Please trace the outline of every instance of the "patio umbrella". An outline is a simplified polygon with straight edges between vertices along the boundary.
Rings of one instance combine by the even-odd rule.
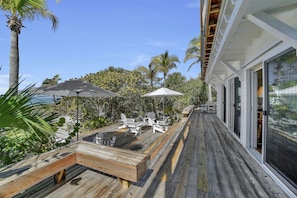
[[[59,84],[48,87],[44,89],[43,90],[42,94],[49,95],[63,96],[70,97],[75,97],[77,98],[76,105],[76,122],[78,125],[78,98],[79,96],[86,97],[114,97],[119,95],[117,94],[99,87],[89,83],[81,81],[82,80],[70,80]],[[77,132],[77,141],[78,139],[78,130]]]
[[[161,88],[160,88],[154,91],[148,93],[142,96],[143,97],[163,97],[164,99],[165,100],[165,97],[172,96],[180,96],[184,94],[176,91],[173,91],[173,90],[163,87]],[[164,105],[165,101],[163,103],[163,120],[164,118]]]

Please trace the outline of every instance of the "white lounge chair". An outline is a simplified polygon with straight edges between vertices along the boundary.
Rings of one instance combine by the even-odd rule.
[[[169,116],[167,117],[162,120],[157,120],[156,123],[158,125],[165,126],[169,126],[171,123],[171,119]]]
[[[155,123],[156,124],[155,120],[154,120],[150,117],[146,117],[145,119],[144,117],[144,121],[143,125],[152,127]]]
[[[128,123],[132,123],[136,121],[135,120],[134,118],[127,118],[125,114],[123,113],[121,113],[121,120],[119,120],[123,122],[123,125],[117,128],[120,128],[118,129],[127,128],[128,127]]]
[[[156,114],[153,112],[150,112],[146,113],[145,119],[146,118],[151,118],[153,120],[157,119],[156,118]]]
[[[134,133],[135,135],[136,136],[140,134],[141,134],[141,130],[142,126],[140,123],[132,122],[128,122],[127,125],[128,129],[128,133]]]
[[[207,112],[208,111],[208,107],[207,104],[201,104],[201,109],[200,107],[201,111],[202,112]]]
[[[171,126],[171,118],[169,117],[167,117],[163,120],[158,120],[157,119],[156,124],[153,125],[153,133],[158,132],[165,133],[166,131],[169,127],[170,124]]]
[[[214,103],[208,103],[207,112],[210,113],[215,113],[216,111],[216,104]]]
[[[156,124],[154,125],[153,126],[153,133],[159,132],[164,133],[165,133],[168,128],[168,126],[163,126]]]
[[[112,138],[111,138],[107,136],[106,135],[104,132],[99,132],[101,133],[97,133],[93,141],[97,144],[109,146],[114,146],[117,137],[116,136],[112,136]]]
[[[113,136],[110,142],[110,146],[114,146],[115,142],[116,142],[116,138],[118,137],[114,136]]]

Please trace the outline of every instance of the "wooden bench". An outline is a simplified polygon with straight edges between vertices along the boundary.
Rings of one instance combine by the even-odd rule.
[[[24,160],[16,164],[7,166],[0,169],[0,197],[12,197],[53,175],[57,182],[61,181],[67,175],[64,170],[72,165],[79,164],[117,177],[125,187],[129,186],[130,182],[137,182],[145,172],[149,164],[149,156],[145,154],[133,151],[121,149],[113,147],[108,147],[87,142],[77,142],[58,149],[54,150],[26,160]]]
[[[194,105],[191,105],[187,106],[187,107],[183,109],[182,113],[184,117],[188,117],[193,110],[194,109]]]

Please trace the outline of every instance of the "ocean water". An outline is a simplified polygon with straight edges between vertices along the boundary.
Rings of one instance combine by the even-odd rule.
[[[42,95],[36,95],[36,97],[35,95],[31,101],[33,103],[49,104],[54,104],[55,102],[53,97],[52,96]]]

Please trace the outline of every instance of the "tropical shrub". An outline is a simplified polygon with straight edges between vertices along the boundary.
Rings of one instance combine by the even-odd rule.
[[[47,151],[55,147],[53,140],[54,131],[52,125],[48,123],[53,123],[53,119],[55,118],[55,114],[49,113],[44,105],[37,103],[31,103],[32,98],[36,95],[36,91],[33,90],[34,85],[30,85],[23,90],[17,93],[16,88],[17,86],[8,90],[5,94],[0,97],[0,138],[1,142],[0,147],[1,165],[4,165],[24,159],[26,157]]]

